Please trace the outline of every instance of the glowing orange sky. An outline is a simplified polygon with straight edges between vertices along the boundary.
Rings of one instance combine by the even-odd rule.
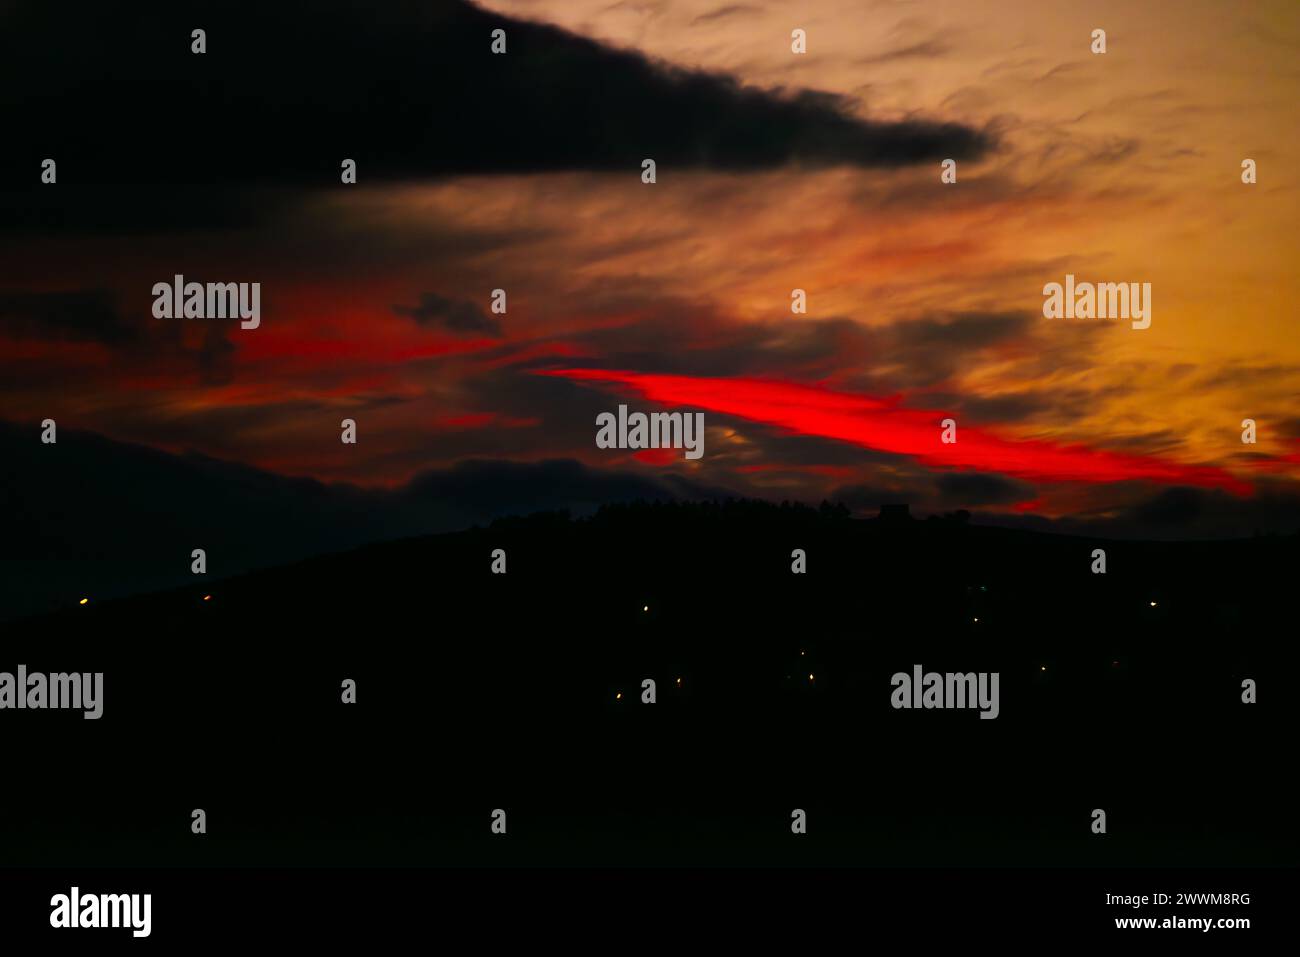
[[[727,172],[662,168],[653,188],[639,182],[639,171],[477,176],[311,194],[279,233],[143,238],[125,249],[118,239],[31,240],[8,289],[108,289],[133,321],[147,322],[149,286],[163,274],[211,271],[263,281],[267,305],[263,327],[211,342],[201,324],[171,326],[161,347],[131,359],[89,342],[37,342],[5,334],[0,349],[24,371],[0,385],[7,419],[58,417],[78,427],[170,449],[191,448],[292,473],[386,485],[472,455],[523,460],[572,456],[590,464],[680,470],[748,492],[786,492],[793,470],[809,496],[898,469],[806,448],[792,461],[767,440],[770,428],[911,458],[919,466],[972,468],[1043,482],[1042,509],[1065,512],[1080,500],[1068,486],[1136,479],[1246,491],[1259,477],[1294,484],[1300,423],[1298,196],[1290,161],[1297,154],[1300,20],[1295,3],[1221,4],[907,2],[707,3],[491,0],[489,9],[545,21],[679,65],[721,71],[761,87],[806,87],[853,96],[862,115],[882,119],[919,115],[997,131],[999,148],[943,186],[937,166]],[[708,412],[713,460],[605,455],[594,446],[594,411],[611,408],[630,385],[648,402],[685,402]],[[1151,282],[1155,309],[1151,329],[1041,318],[1042,286],[1072,273],[1087,280]],[[400,315],[428,291],[486,308],[495,287],[510,295],[499,336],[452,334]],[[961,425],[959,446],[934,451],[936,413],[949,408]],[[963,340],[962,317],[1008,317],[1005,331]],[[563,369],[571,394],[530,392],[545,370]],[[354,450],[337,443],[338,420],[356,417],[363,437]],[[809,54],[790,54],[789,31],[808,30]],[[1258,420],[1258,446],[1241,445],[1242,419]],[[1109,53],[1089,53],[1089,32],[1107,29]],[[1259,162],[1259,184],[1240,183],[1242,158]],[[807,290],[808,314],[790,314],[790,291]],[[217,371],[200,376],[192,359],[201,352]],[[849,403],[828,413],[829,396]]]

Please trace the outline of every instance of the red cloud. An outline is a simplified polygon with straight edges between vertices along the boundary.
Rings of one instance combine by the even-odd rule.
[[[822,387],[753,379],[702,378],[595,369],[558,369],[539,372],[578,381],[612,383],[632,388],[648,401],[674,406],[688,406],[774,426],[796,433],[838,440],[875,450],[910,456],[931,467],[988,471],[1036,481],[1077,481],[1095,483],[1135,480],[1226,489],[1241,496],[1250,493],[1251,486],[1221,468],[1183,464],[1157,457],[1113,452],[1078,444],[1065,445],[1041,440],[1007,440],[973,427],[958,426],[957,443],[942,444],[940,421],[950,415],[941,411],[901,408],[899,397],[882,398],[838,392]]]

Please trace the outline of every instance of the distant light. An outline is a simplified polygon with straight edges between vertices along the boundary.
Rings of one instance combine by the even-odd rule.
[[[803,650],[800,650],[800,656],[803,656],[807,653]]]
[[[210,600],[212,596],[210,595],[206,595],[202,597],[204,601],[208,601]]]
[[[643,612],[648,612],[648,605],[644,605],[646,606],[643,606]]]
[[[1157,606],[1157,602],[1153,601],[1150,602],[1150,607],[1155,607]]]
[[[810,673],[808,677],[810,681],[811,681],[815,680],[814,675]]]
[[[1040,671],[1046,671],[1046,666],[1040,666]]]
[[[682,683],[682,677],[681,679],[680,677],[676,679],[676,683],[679,687]]]
[[[89,599],[84,597],[79,601],[79,605],[84,605],[88,603]]]
[[[620,691],[619,693],[616,693],[616,700],[621,700],[622,695]]]
[[[973,621],[977,623],[979,620],[979,618],[974,616]]]

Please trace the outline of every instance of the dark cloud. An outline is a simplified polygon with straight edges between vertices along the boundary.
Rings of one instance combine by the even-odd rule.
[[[867,472],[882,464],[887,464],[892,468],[906,467],[910,464],[906,457],[820,437],[789,433],[754,422],[737,420],[730,424],[747,440],[740,450],[725,448],[711,449],[708,453],[709,464],[727,464],[739,466],[772,463],[791,466],[796,469],[802,466],[823,466]],[[709,415],[710,420],[723,420],[722,416]]]
[[[427,471],[395,491],[277,475],[244,465],[192,453],[179,455],[61,428],[55,445],[42,445],[36,424],[22,426],[0,422],[0,511],[8,519],[0,547],[0,619],[39,611],[84,593],[100,597],[190,582],[190,550],[201,546],[207,551],[210,575],[217,578],[381,540],[460,529],[507,515],[564,508],[579,515],[611,502],[699,500],[727,497],[727,492],[672,475],[640,474],[594,469],[573,461],[510,462],[468,461],[446,470]]]
[[[1198,490],[1190,488],[1172,488],[1164,490],[1154,497],[1133,507],[1129,511],[1130,517],[1144,525],[1168,528],[1172,526],[1184,527],[1193,523],[1200,515],[1209,502]]]
[[[941,499],[946,505],[956,506],[1007,505],[1032,500],[1036,494],[1033,485],[995,474],[972,472],[954,472],[937,475],[935,483]]]
[[[117,309],[110,293],[97,290],[42,292],[0,291],[0,332],[10,337],[60,341],[88,341],[110,346],[120,346],[137,342],[140,338],[138,328],[127,323]]]
[[[1076,421],[1094,412],[1098,406],[1117,395],[1125,394],[1127,387],[1121,384],[1091,389],[1078,387],[1025,390],[985,396],[945,391],[928,391],[917,404],[950,410],[964,423],[970,425],[992,425],[1021,423],[1034,420],[1061,423]],[[1181,437],[1166,430],[1136,436],[1113,437],[1107,440],[1106,447],[1140,451],[1152,449],[1145,442],[1158,443],[1153,447],[1167,450],[1180,444]]]
[[[299,206],[302,197],[283,192],[214,182],[205,187],[163,182],[147,185],[105,182],[106,175],[112,173],[111,161],[98,160],[92,153],[82,153],[80,157],[51,147],[46,152],[57,153],[59,181],[53,186],[37,186],[33,170],[39,171],[40,157],[28,153],[22,167],[0,158],[0,170],[4,175],[4,188],[0,190],[0,235],[57,235],[74,233],[88,235],[137,236],[159,232],[183,234],[245,230],[289,214]],[[27,142],[35,142],[49,138],[33,129]]]
[[[1057,65],[1039,77],[1037,78],[1039,82],[1047,81],[1086,71],[1086,64],[1080,61],[1069,61]]]
[[[1003,525],[1102,538],[1161,540],[1207,540],[1244,538],[1264,534],[1300,534],[1300,483],[1285,479],[1260,481],[1254,496],[1242,498],[1220,490],[1173,487],[1141,495],[1125,506],[1110,506],[1097,516],[1076,515],[1053,519],[1030,515],[1019,516],[1004,514],[983,517],[988,521]]]
[[[927,387],[945,382],[970,365],[975,354],[1003,343],[1026,340],[1032,335],[1035,319],[1027,312],[989,312],[967,311],[948,315],[928,316],[896,322],[885,330],[885,354],[889,364],[902,367],[901,380],[909,387]]]
[[[436,293],[422,293],[417,307],[394,306],[393,311],[399,315],[408,316],[423,326],[438,326],[457,333],[476,333],[498,338],[502,335],[500,323],[478,306],[468,301],[448,299]]]
[[[718,8],[695,17],[691,24],[696,25],[746,14],[755,14],[761,12],[760,8],[752,5],[742,4],[734,4]]]
[[[1300,439],[1300,416],[1285,418],[1277,421],[1274,425],[1279,434],[1289,439]]]
[[[841,502],[860,515],[874,515],[881,505],[892,503],[907,503],[917,517],[963,508],[1006,506],[1032,500],[1038,495],[1033,485],[996,474],[979,472],[938,472],[918,466],[905,466],[877,475],[869,482],[848,484],[835,489],[829,495],[830,501]]]
[[[5,196],[6,221],[24,230],[192,225],[211,217],[234,224],[276,212],[247,202],[213,200],[229,188],[280,184],[339,189],[341,160],[357,160],[359,183],[473,173],[616,169],[636,182],[643,157],[653,157],[666,177],[675,167],[755,170],[788,164],[885,166],[979,157],[991,148],[990,135],[967,126],[914,119],[881,123],[858,117],[845,98],[823,92],[764,90],[743,86],[730,76],[677,68],[549,26],[517,20],[456,0],[398,0],[385,4],[382,17],[363,0],[326,0],[309,11],[276,4],[229,2],[199,10],[161,0],[146,0],[125,12],[105,6],[86,6],[71,18],[56,6],[34,0],[9,6],[0,16],[0,108],[6,119],[5,184],[31,184]],[[59,162],[58,186],[39,184],[40,164],[47,156]],[[207,54],[192,54],[190,33],[199,22],[207,32]],[[491,54],[491,30],[506,31],[508,54]],[[68,190],[84,183],[114,187],[80,197]]]
[[[1054,132],[1055,139],[1045,144],[1039,152],[1039,161],[1045,164],[1052,161],[1069,164],[1076,170],[1084,167],[1113,165],[1128,159],[1137,153],[1141,146],[1140,140],[1130,138],[1106,137],[1095,141],[1077,138],[1073,131],[1061,129]]]
[[[1059,397],[1032,391],[1024,391],[987,397],[972,395],[934,395],[930,400],[941,406],[956,409],[965,422],[978,425],[1021,422],[1040,416],[1059,405]]]
[[[885,504],[905,503],[911,505],[916,503],[917,497],[915,488],[906,482],[882,480],[869,483],[857,483],[836,488],[828,497],[830,501],[843,504],[858,514],[874,514]]]
[[[863,370],[850,385],[852,390],[876,393],[933,384],[951,377],[976,352],[1003,344],[1031,340],[1036,327],[1029,313],[965,311],[946,315],[929,315],[882,325],[869,325],[845,316],[767,324],[733,322],[704,304],[662,298],[641,304],[633,321],[615,328],[595,329],[572,338],[597,356],[604,367],[686,375],[725,376],[781,376],[814,381],[854,365]],[[1045,397],[1022,397],[1024,405],[1046,401]],[[666,340],[677,344],[671,352],[662,348]],[[888,376],[877,375],[876,369],[889,369]]]
[[[210,323],[205,330],[202,345],[198,352],[199,374],[201,384],[207,386],[218,386],[230,383],[234,377],[234,356],[237,350],[235,346],[229,339],[226,328]]]
[[[1170,429],[1160,429],[1124,435],[1109,435],[1099,445],[1104,448],[1141,454],[1151,454],[1162,455],[1175,452],[1187,444],[1186,434]]]
[[[929,59],[941,57],[952,51],[948,44],[936,39],[931,39],[890,50],[886,52],[857,60],[860,65],[876,65],[905,59],[920,58]]]
[[[0,336],[54,343],[86,342],[106,346],[112,353],[113,365],[102,370],[110,374],[123,374],[134,369],[149,371],[161,364],[195,369],[201,385],[223,385],[233,380],[235,347],[228,339],[229,325],[207,324],[198,345],[187,344],[179,323],[154,320],[145,310],[128,313],[120,309],[114,294],[100,290],[21,291],[0,289]],[[11,367],[5,369],[5,383],[15,386],[21,383]],[[22,385],[37,385],[39,379],[21,379]],[[9,366],[2,355],[0,365]]]
[[[1220,367],[1201,376],[1189,388],[1203,390],[1226,388],[1238,388],[1249,385],[1288,379],[1300,376],[1300,366],[1274,363],[1251,363],[1232,360],[1222,364]]]
[[[960,349],[982,348],[1026,334],[1034,324],[1034,317],[1024,312],[983,312],[967,311],[944,316],[930,316],[899,323],[894,327],[898,345],[907,348],[927,349],[937,345]]]
[[[632,501],[667,501],[727,498],[729,491],[695,482],[670,473],[639,474],[591,468],[574,460],[554,460],[531,463],[474,460],[458,463],[449,469],[423,473],[412,480],[402,494],[414,501],[451,501],[474,522],[500,515],[565,509],[577,514],[586,514],[602,504]]]

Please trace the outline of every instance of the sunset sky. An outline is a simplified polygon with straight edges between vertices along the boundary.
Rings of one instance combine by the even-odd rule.
[[[300,35],[292,23],[212,21],[204,63],[187,50],[194,16],[142,20],[131,43],[176,44],[168,59],[92,42],[93,22],[66,40],[78,63],[38,92],[6,83],[4,106],[26,103],[6,166],[0,244],[0,417],[37,440],[40,421],[175,453],[193,451],[277,473],[393,490],[471,461],[534,464],[560,459],[639,478],[683,496],[724,493],[816,502],[831,497],[871,515],[883,501],[906,501],[920,514],[966,507],[986,520],[1078,523],[1151,515],[1182,502],[1186,535],[1295,524],[1300,493],[1300,195],[1297,185],[1300,6],[1294,3],[816,0],[801,3],[645,0],[492,0],[475,9],[461,3],[395,3],[351,41],[374,57],[336,56],[330,44],[370,7],[330,3]],[[596,416],[619,406],[705,412],[704,458],[596,448]],[[179,273],[188,279],[262,283],[263,323],[152,318],[150,287]],[[1043,319],[1043,284],[1077,280],[1152,284],[1152,322]],[[35,71],[50,52],[8,33],[0,53]],[[334,126],[329,111],[350,86],[358,107]],[[279,28],[276,68],[249,64]],[[40,11],[0,5],[0,17],[40,24]],[[40,159],[59,159],[58,185],[39,185]],[[342,158],[358,159],[358,185],[337,182]],[[493,27],[507,29],[508,54],[488,53]],[[957,184],[940,183],[940,160],[957,157]],[[957,445],[938,443],[943,418],[958,421]],[[357,420],[358,444],[339,443],[341,419]],[[793,288],[807,290],[807,315],[790,313]],[[507,290],[507,314],[489,312],[492,289]],[[1258,444],[1241,443],[1242,419],[1258,421]],[[657,183],[641,183],[641,159],[657,159]],[[1244,158],[1258,163],[1258,184],[1240,182]],[[807,31],[807,54],[790,52],[794,28]],[[319,139],[273,138],[293,123]],[[1095,28],[1106,30],[1108,52],[1089,51]]]

